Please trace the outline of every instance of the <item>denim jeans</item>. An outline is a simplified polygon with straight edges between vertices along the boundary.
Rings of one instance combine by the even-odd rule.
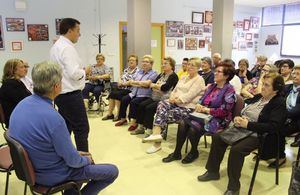
[[[73,170],[70,176],[67,180],[71,180],[76,181],[90,179],[90,180],[81,190],[82,195],[96,195],[102,190],[109,185],[114,182],[114,180],[118,177],[118,173],[119,173],[118,169],[115,165],[109,164],[97,164],[93,165],[89,165],[82,168],[74,169]],[[75,189],[69,189],[64,192],[65,195],[77,194]]]

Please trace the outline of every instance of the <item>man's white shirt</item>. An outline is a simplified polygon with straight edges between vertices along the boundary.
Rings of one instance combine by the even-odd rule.
[[[63,72],[62,85],[62,90],[61,94],[83,89],[85,85],[85,71],[83,68],[82,62],[76,50],[74,45],[70,40],[63,36],[60,36],[60,37],[55,43],[52,47],[50,51],[50,60],[57,63],[61,66]]]

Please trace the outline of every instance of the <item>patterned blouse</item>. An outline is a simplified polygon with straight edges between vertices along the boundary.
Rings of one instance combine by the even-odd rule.
[[[121,77],[121,81],[124,82],[126,82],[130,80],[135,80],[135,78],[137,74],[137,73],[139,70],[137,66],[135,69],[131,70],[128,68],[125,69]],[[125,86],[121,88],[126,89],[132,90],[130,89],[133,87],[128,86]]]
[[[98,66],[95,64],[91,66],[91,72],[90,76],[97,76],[101,75],[110,74],[109,67],[103,64],[104,65]],[[94,85],[102,84],[103,80],[104,79],[101,79],[94,81],[91,80],[88,82]]]

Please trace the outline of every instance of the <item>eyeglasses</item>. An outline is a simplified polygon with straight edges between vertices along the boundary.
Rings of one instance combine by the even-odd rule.
[[[220,73],[218,74],[225,73],[223,71],[219,70],[217,71],[214,72],[216,73]]]
[[[142,63],[150,63],[150,61],[144,61],[146,60],[142,61]]]
[[[31,66],[25,65],[24,66],[25,68],[29,68]]]

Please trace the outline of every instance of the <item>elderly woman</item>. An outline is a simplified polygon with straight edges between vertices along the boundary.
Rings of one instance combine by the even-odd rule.
[[[131,116],[135,116],[137,109],[136,105],[150,97],[152,93],[150,86],[150,84],[154,81],[157,76],[157,75],[156,71],[152,70],[152,68],[154,61],[152,56],[150,55],[144,55],[142,61],[141,70],[138,71],[136,76],[134,80],[129,81],[129,85],[133,86],[131,93],[123,97],[122,97],[119,114],[118,118],[120,118],[120,120],[114,125],[117,126],[121,126],[127,124],[126,115],[127,108],[130,103],[129,115],[129,119]]]
[[[293,70],[294,65],[295,65],[293,61],[289,59],[284,59],[286,60],[281,60],[279,66],[279,72],[284,79],[284,81],[286,85],[294,83],[293,82],[293,78],[291,74]]]
[[[96,59],[97,63],[88,68],[92,71],[91,72],[88,76],[87,74],[87,78],[89,81],[85,86],[82,92],[85,105],[86,109],[88,107],[88,103],[89,93],[92,92],[95,97],[97,102],[99,101],[99,98],[104,88],[104,80],[110,79],[109,67],[104,64],[105,60],[105,56],[104,55],[99,53],[99,54],[96,55]]]
[[[257,56],[257,61],[256,65],[252,68],[251,73],[253,77],[260,77],[261,72],[264,66],[266,65],[268,58],[265,56],[259,55],[261,56]]]
[[[181,79],[178,83],[175,88],[170,95],[170,98],[167,100],[159,102],[157,109],[155,118],[154,123],[153,134],[148,137],[143,139],[143,142],[156,142],[147,151],[148,154],[155,153],[161,149],[161,145],[162,137],[161,135],[162,129],[165,129],[168,123],[176,122],[188,117],[195,107],[197,102],[202,95],[205,89],[205,83],[203,78],[198,74],[198,70],[201,64],[201,60],[198,58],[190,58],[188,65],[188,71],[189,75]]]
[[[24,77],[25,77],[27,72],[24,64],[22,60],[16,59],[12,59],[7,61],[4,67],[3,72],[2,81],[2,85],[0,91],[0,101],[2,105],[5,117],[5,123],[6,127],[9,127],[9,122],[10,116],[12,112],[18,103],[26,97],[30,95],[31,95],[31,93],[20,79]]]
[[[268,64],[266,64],[261,70],[260,77],[255,77],[250,80],[247,85],[244,86],[241,92],[241,94],[244,98],[249,99],[247,98],[252,98],[256,95],[261,93],[262,86],[264,78],[264,76],[270,73],[274,73],[279,71],[278,70],[276,66]]]
[[[119,118],[114,119],[113,111],[116,106],[117,109],[116,116],[119,116],[120,102],[122,98],[130,93],[132,88],[129,84],[131,80],[134,80],[138,71],[139,70],[137,66],[138,64],[138,57],[135,55],[130,55],[128,58],[128,66],[124,71],[122,76],[121,76],[120,80],[117,84],[118,88],[112,90],[108,97],[109,99],[109,106],[108,113],[104,118],[103,116],[102,120],[106,120],[113,119],[113,121],[117,121],[118,119]]]
[[[212,69],[212,61],[210,57],[204,57],[200,60],[202,61],[201,66],[202,70],[200,71],[199,72],[200,76],[202,76],[205,82],[205,86],[206,85],[213,83],[214,83],[214,72],[213,74],[211,67]]]
[[[228,159],[228,164],[227,169],[229,181],[225,195],[234,194],[239,194],[240,186],[239,180],[241,175],[244,159],[252,151],[258,148],[259,144],[259,141],[257,137],[257,133],[263,133],[267,132],[271,134],[280,131],[284,123],[286,110],[285,105],[285,101],[281,94],[284,88],[284,82],[282,77],[276,73],[271,73],[264,76],[264,80],[262,88],[261,94],[255,96],[249,104],[241,111],[242,117],[234,117],[234,126],[245,129],[246,137],[231,144],[230,153]],[[218,180],[220,177],[219,171],[221,162],[228,146],[222,137],[222,133],[213,135],[211,148],[206,166],[207,172],[200,176],[198,176],[198,181],[203,181]]]
[[[134,134],[132,135],[143,134],[148,128],[148,131],[153,128],[154,115],[156,111],[159,101],[168,99],[172,90],[174,89],[178,81],[178,77],[176,73],[174,73],[175,65],[175,60],[170,57],[164,57],[162,65],[162,69],[163,73],[159,74],[153,83],[150,84],[150,88],[152,89],[152,95],[150,99],[145,100],[136,106],[138,107],[135,116],[132,116],[132,124],[129,128],[129,132],[130,131],[136,130],[130,134]]]
[[[236,70],[236,75],[239,77],[242,84],[245,85],[252,79],[252,75],[250,71],[248,70],[249,66],[249,63],[247,59],[241,59],[238,64],[239,68],[239,69]]]
[[[197,148],[200,138],[205,132],[209,132],[213,134],[224,129],[228,127],[229,124],[232,119],[232,113],[235,102],[236,97],[235,92],[233,86],[228,83],[234,77],[235,71],[231,64],[227,64],[222,62],[216,66],[214,79],[215,83],[209,86],[202,97],[199,101],[195,108],[195,112],[198,112],[208,114],[212,116],[209,122],[205,125],[201,123],[195,121],[191,119],[186,119],[180,123],[177,133],[176,146],[174,152],[167,157],[163,159],[163,162],[167,163],[172,161],[181,159],[181,149],[187,137],[190,141],[192,146],[191,150],[188,154],[182,161],[183,164],[191,163],[198,158],[199,154]]]

